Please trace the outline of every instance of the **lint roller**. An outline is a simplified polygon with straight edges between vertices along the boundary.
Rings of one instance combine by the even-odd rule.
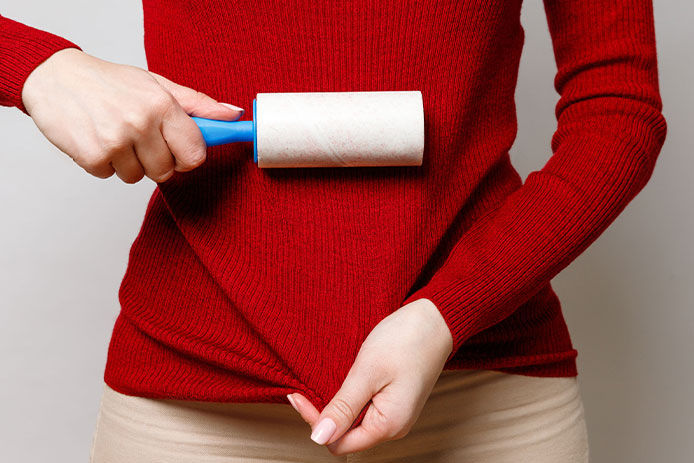
[[[253,142],[254,161],[260,168],[279,167],[345,167],[368,166],[417,166],[422,164],[424,145],[424,120],[422,95],[420,91],[366,91],[362,92],[318,92],[258,93],[253,101],[253,121],[223,121],[194,117],[208,146],[239,142]]]

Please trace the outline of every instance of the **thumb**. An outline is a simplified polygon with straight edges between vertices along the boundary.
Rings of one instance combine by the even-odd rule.
[[[245,110],[236,106],[225,103],[221,103],[201,92],[175,83],[155,73],[150,72],[157,82],[169,92],[170,92],[187,114],[194,116],[212,119],[233,121],[238,119],[244,114]]]
[[[330,402],[323,408],[312,431],[311,439],[321,445],[337,440],[349,429],[362,410],[381,387],[376,381],[377,376],[373,374],[373,369],[360,368],[359,363],[355,363],[350,370],[342,385]]]

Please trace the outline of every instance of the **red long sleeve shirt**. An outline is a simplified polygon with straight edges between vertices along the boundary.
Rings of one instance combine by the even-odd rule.
[[[207,162],[158,186],[150,201],[119,292],[121,310],[113,328],[104,380],[115,390],[131,395],[213,401],[286,403],[286,393],[300,391],[321,410],[338,390],[365,337],[382,318],[407,303],[425,297],[437,305],[454,337],[454,348],[444,368],[490,369],[533,376],[576,376],[576,352],[550,280],[598,237],[648,181],[667,132],[659,91],[651,0],[544,0],[556,60],[557,122],[548,163],[522,180],[508,159],[517,129],[514,95],[524,35],[520,20],[521,1],[368,1],[336,2],[247,0],[207,2],[144,0],[145,48],[149,69],[220,100],[248,108],[257,92],[421,90],[425,105],[425,148],[423,166],[386,167],[260,169],[253,163],[251,143],[210,147]],[[0,18],[0,103],[21,108],[21,87],[31,70],[58,49],[76,45],[64,39],[5,18]]]

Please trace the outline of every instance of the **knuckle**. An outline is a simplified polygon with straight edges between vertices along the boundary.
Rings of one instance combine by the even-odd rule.
[[[394,440],[400,439],[406,436],[410,431],[412,427],[412,425],[406,425],[402,426],[397,426],[397,430],[391,437],[391,439]]]
[[[382,435],[386,438],[391,440],[396,439],[399,434],[403,431],[403,426],[399,423],[393,420],[387,422],[382,429]]]
[[[173,176],[174,171],[172,170],[171,170],[164,173],[154,174],[149,176],[152,180],[158,183],[161,183],[166,181]]]
[[[103,157],[108,157],[124,149],[130,144],[122,129],[119,130],[111,130],[103,132],[100,137],[100,150]]]
[[[91,172],[90,173],[95,176],[102,179],[110,178],[114,173],[115,172],[112,168],[111,170],[102,169],[97,171]]]
[[[216,102],[213,98],[206,94],[200,91],[196,91],[195,95],[195,99],[194,101],[198,104],[202,105]]]
[[[177,158],[184,169],[190,170],[199,166],[205,161],[206,157],[206,150],[197,146],[193,146],[188,149],[184,151],[184,154],[178,156]]]
[[[375,426],[378,431],[379,436],[383,439],[392,439],[400,433],[404,427],[403,421],[398,416],[388,415],[376,410],[375,419]]]
[[[129,129],[139,134],[141,134],[147,131],[152,123],[154,118],[152,116],[149,110],[131,110],[125,117],[126,124],[129,126]]]
[[[191,167],[197,167],[205,161],[206,157],[206,151],[197,147],[192,150],[189,159],[189,163]]]
[[[412,411],[406,408],[402,408],[399,413],[392,415],[389,420],[387,425],[389,437],[391,439],[399,439],[407,435],[414,424],[415,420],[413,417]]]
[[[167,92],[163,91],[157,91],[151,98],[150,105],[154,113],[158,114],[162,114],[167,112],[173,107],[175,100],[171,94]]]
[[[345,400],[339,397],[332,402],[332,410],[335,415],[339,418],[343,419],[347,422],[353,422],[356,418],[356,414],[349,403]]]
[[[105,171],[107,166],[107,162],[101,156],[97,156],[91,155],[92,156],[87,156],[82,159],[79,164],[89,173],[98,177],[101,172]]]

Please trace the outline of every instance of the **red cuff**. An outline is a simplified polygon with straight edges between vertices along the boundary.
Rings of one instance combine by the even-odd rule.
[[[0,105],[7,106],[14,106],[28,114],[22,100],[22,92],[25,81],[32,71],[57,51],[67,48],[81,48],[68,40],[56,35],[23,24],[5,17],[0,16]]]

